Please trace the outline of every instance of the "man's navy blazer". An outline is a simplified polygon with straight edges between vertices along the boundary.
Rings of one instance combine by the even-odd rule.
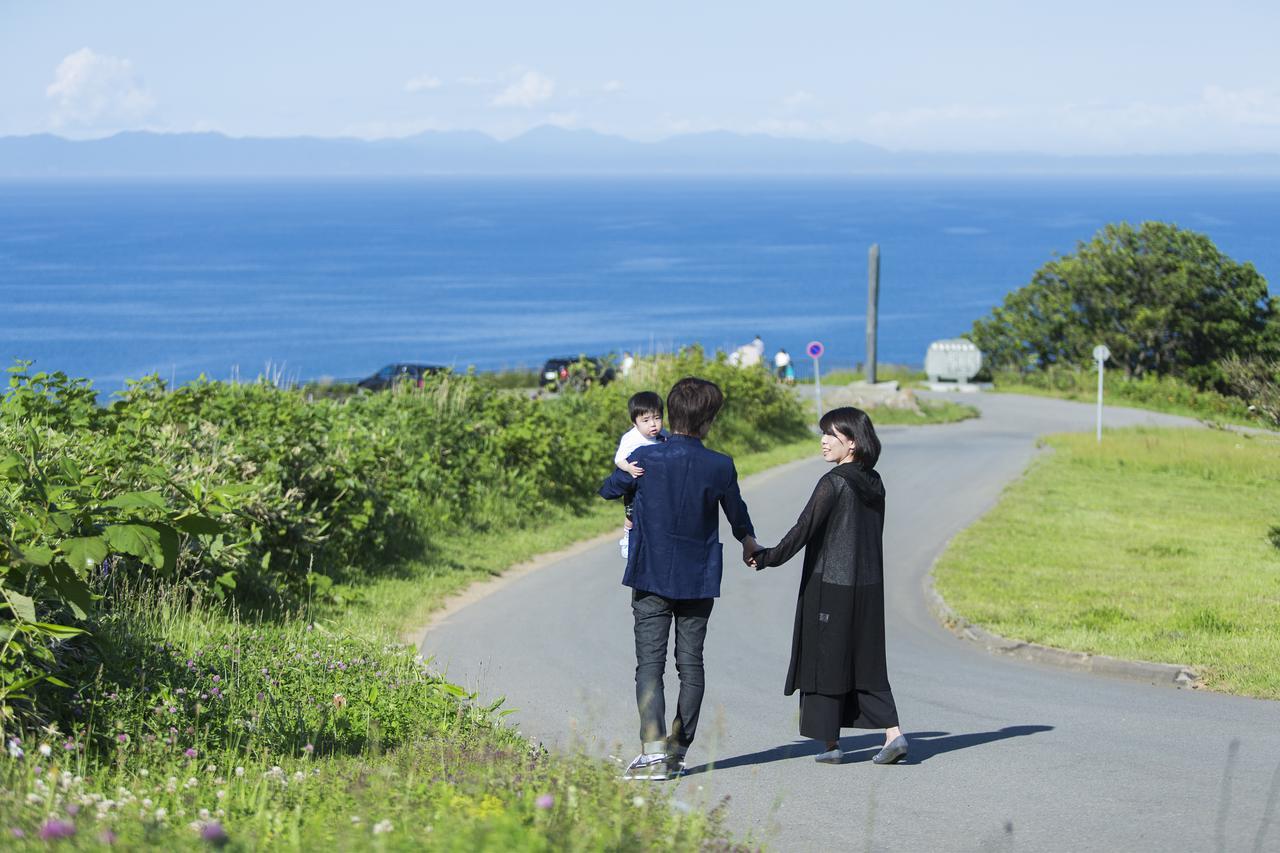
[[[746,506],[741,497],[733,460],[728,456],[707,449],[698,438],[673,433],[667,441],[638,448],[629,458],[645,470],[639,479],[616,468],[598,492],[608,500],[634,494],[632,527],[623,585],[673,599],[695,599],[719,597],[723,566],[722,546],[719,539],[719,510],[722,506],[737,540],[755,534]]]

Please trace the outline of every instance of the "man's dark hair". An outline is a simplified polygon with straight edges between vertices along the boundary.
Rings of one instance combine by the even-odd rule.
[[[700,437],[704,437],[724,403],[723,393],[715,383],[697,377],[686,377],[675,384],[669,393],[667,399],[670,427],[673,432]]]
[[[877,463],[881,450],[881,445],[871,420],[865,411],[854,407],[840,407],[827,412],[820,420],[820,429],[827,434],[838,432],[854,443],[855,460],[865,469],[873,469]]]
[[[641,391],[631,396],[628,402],[628,406],[630,418],[633,423],[643,414],[656,414],[660,419],[663,415],[663,401],[657,393],[652,391]]]

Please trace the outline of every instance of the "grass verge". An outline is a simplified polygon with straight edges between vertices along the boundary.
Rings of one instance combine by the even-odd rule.
[[[1154,379],[1130,380],[1119,374],[1109,374],[1105,377],[1104,402],[1198,419],[1214,423],[1263,428],[1272,427],[1264,419],[1251,413],[1247,403],[1242,400],[1210,391],[1202,391],[1173,379]],[[994,379],[994,390],[998,392],[1024,394],[1095,403],[1097,392],[1097,374],[1074,371],[1055,371],[1050,373],[1021,375],[1012,373],[998,373]]]
[[[1193,665],[1214,690],[1273,699],[1280,698],[1280,599],[1280,446],[1275,438],[1199,430],[1143,429],[1107,431],[1100,447],[1090,435],[1054,435],[1045,440],[1053,450],[1036,461],[1026,476],[1008,488],[998,506],[955,539],[934,570],[938,592],[964,617],[1003,636],[1057,647],[1126,658]]]

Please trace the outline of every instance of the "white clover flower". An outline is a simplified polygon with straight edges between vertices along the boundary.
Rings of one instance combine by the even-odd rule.
[[[226,795],[226,790],[216,790],[216,796],[218,800],[224,799]]]
[[[168,814],[167,809],[163,807],[155,809],[155,819],[159,822],[165,820]]]
[[[353,825],[357,825],[361,823],[362,818],[358,815],[351,815],[350,820]]]
[[[50,745],[45,743],[38,746],[38,751],[42,757],[48,757],[52,754],[52,749]]]
[[[374,835],[379,835],[392,832],[394,828],[392,823],[389,819],[385,819],[375,824],[372,831]]]
[[[207,820],[211,817],[210,811],[206,808],[201,808],[198,813],[198,817],[202,820]]]
[[[139,771],[139,775],[144,778],[149,776],[149,769],[144,768]]]
[[[153,805],[153,801],[149,798],[144,798],[141,803],[142,807],[145,809],[151,809]]]
[[[632,802],[635,807],[639,808],[644,806],[646,802],[642,796],[637,795],[633,798]]]
[[[243,767],[235,767],[235,777],[243,777],[245,771]]]

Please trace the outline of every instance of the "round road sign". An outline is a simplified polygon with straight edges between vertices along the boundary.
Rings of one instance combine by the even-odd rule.
[[[807,354],[814,358],[820,358],[824,352],[824,346],[821,342],[813,341],[807,345]]]
[[[1105,362],[1111,355],[1109,348],[1103,344],[1099,344],[1092,351],[1093,358],[1098,362]]]

